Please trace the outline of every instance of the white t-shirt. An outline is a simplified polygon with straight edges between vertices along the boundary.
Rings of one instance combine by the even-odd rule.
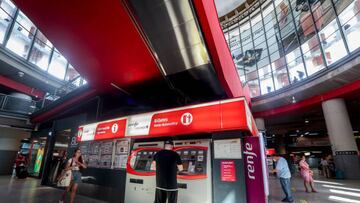
[[[75,167],[71,170],[78,170],[76,171],[80,170],[79,166],[81,166],[74,161],[71,161],[74,159],[72,158],[68,160],[68,165],[70,165],[70,167]]]
[[[321,165],[326,166],[328,166],[328,164],[327,160],[322,160],[321,163]]]

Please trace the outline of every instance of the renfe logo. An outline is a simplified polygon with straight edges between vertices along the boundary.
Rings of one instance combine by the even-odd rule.
[[[80,128],[77,135],[78,139],[81,139],[83,133],[83,129],[81,128]]]
[[[111,129],[112,133],[116,133],[117,132],[119,127],[117,123],[116,123],[112,125]]]
[[[246,158],[246,162],[247,166],[248,174],[247,174],[249,179],[255,180],[255,166],[254,159],[257,158],[257,155],[253,152],[253,148],[252,144],[248,143],[245,144],[245,149],[244,154]]]
[[[186,126],[191,124],[193,120],[193,118],[192,114],[187,112],[188,113],[184,113],[181,117],[181,123]]]

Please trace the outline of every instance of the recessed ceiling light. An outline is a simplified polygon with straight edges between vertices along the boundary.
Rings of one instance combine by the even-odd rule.
[[[18,75],[21,79],[24,75],[24,72],[19,71],[18,74]]]

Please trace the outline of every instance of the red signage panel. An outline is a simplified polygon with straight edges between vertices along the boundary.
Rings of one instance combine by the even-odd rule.
[[[236,173],[235,162],[233,161],[221,161],[221,181],[228,182],[236,182]]]
[[[240,101],[231,101],[223,102],[221,103],[222,123],[222,128],[225,129],[231,129],[248,128],[247,125],[247,118],[245,108],[245,104],[244,100]]]
[[[98,124],[96,128],[94,140],[98,140],[116,138],[120,138],[125,136],[126,120],[127,119],[120,119],[122,120],[117,120],[101,123]]]
[[[151,122],[149,135],[167,135],[186,134],[198,132],[207,132],[215,130],[221,128],[221,122],[220,109],[219,105],[213,105],[209,106],[202,106],[195,108],[178,110],[169,112],[159,113],[154,114]]]

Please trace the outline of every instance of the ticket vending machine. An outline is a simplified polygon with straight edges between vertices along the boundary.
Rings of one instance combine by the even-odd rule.
[[[128,159],[127,168],[127,173],[125,193],[125,203],[152,203],[154,202],[155,186],[156,186],[155,169],[151,165],[153,161],[153,156],[164,147],[164,142],[146,142],[142,143],[134,143],[133,148]]]
[[[184,172],[178,174],[178,186],[179,188],[178,203],[187,203],[191,202],[204,203],[211,203],[212,189],[211,191],[212,183],[211,179],[210,140],[183,140],[183,141],[174,141],[174,149],[180,156],[182,160],[184,168]],[[163,148],[163,142],[149,142],[145,143],[135,143],[128,162],[126,187],[125,198],[125,203],[134,203],[138,202],[145,203],[153,203],[154,201],[156,184],[156,174],[155,170],[151,165],[155,153]]]
[[[174,141],[174,149],[181,157],[184,168],[184,174],[180,173],[177,178],[178,178],[178,188],[179,186],[178,201],[180,203],[188,203],[192,202],[203,203],[212,203],[212,196],[211,161],[210,140],[185,140],[181,141]]]

